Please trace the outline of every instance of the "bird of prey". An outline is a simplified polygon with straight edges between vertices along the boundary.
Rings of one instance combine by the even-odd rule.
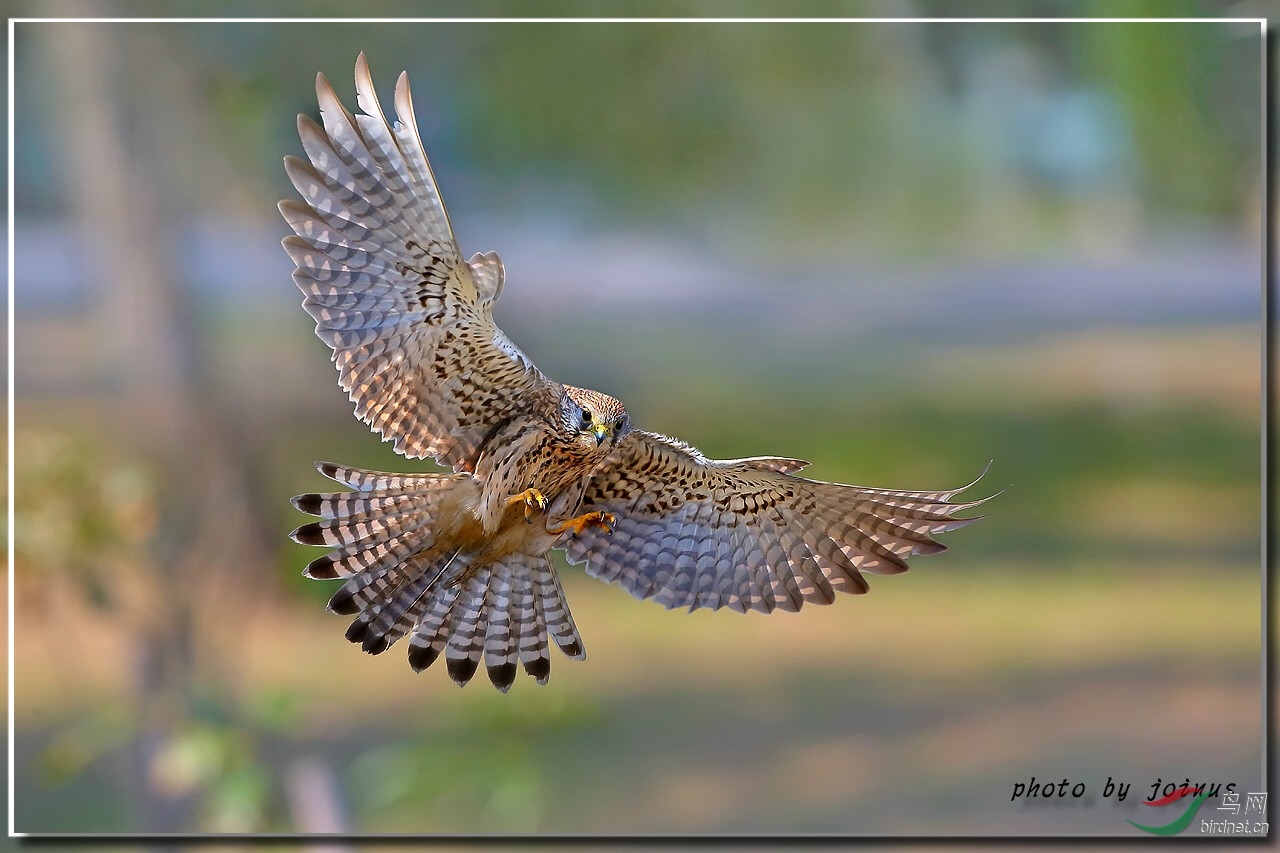
[[[406,73],[396,83],[394,124],[380,108],[364,54],[355,63],[358,115],[347,111],[322,73],[316,80],[322,124],[300,114],[297,125],[308,161],[287,156],[284,167],[301,197],[278,206],[294,233],[282,243],[297,267],[293,275],[359,417],[407,458],[432,458],[453,471],[397,475],[318,462],[318,471],[350,490],[296,496],[294,506],[320,519],[291,533],[296,542],[333,548],[304,569],[307,578],[344,580],[327,609],[354,617],[345,637],[375,655],[407,635],[409,664],[419,672],[443,655],[450,678],[465,686],[483,661],[492,684],[505,693],[521,670],[544,685],[550,672],[549,638],[568,658],[583,659],[586,651],[547,552],[559,547],[589,574],[668,607],[797,612],[805,603],[830,604],[837,593],[867,593],[865,573],[894,574],[907,570],[906,557],[945,550],[932,536],[975,521],[954,514],[982,502],[953,500],[963,490],[905,491],[834,484],[794,476],[806,463],[790,458],[711,459],[683,441],[636,428],[622,402],[605,394],[548,379],[495,324],[491,311],[504,286],[504,266],[494,252],[462,257],[419,136]]]

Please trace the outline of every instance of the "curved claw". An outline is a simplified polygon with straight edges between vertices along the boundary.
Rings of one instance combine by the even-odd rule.
[[[546,510],[548,502],[544,495],[537,488],[530,488],[508,499],[508,507],[523,502],[525,506],[524,513],[526,523],[532,523],[536,514]]]
[[[608,535],[612,535],[613,527],[617,522],[616,516],[611,513],[600,511],[592,511],[565,521],[549,532],[558,534],[568,531],[575,537],[580,535],[586,530],[592,527],[598,527]]]

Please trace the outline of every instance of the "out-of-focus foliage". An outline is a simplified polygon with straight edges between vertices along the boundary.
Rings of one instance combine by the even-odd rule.
[[[24,448],[18,456],[16,477],[23,483],[23,494],[15,513],[15,555],[37,574],[23,576],[23,583],[53,582],[57,576],[65,576],[81,589],[86,600],[99,607],[113,608],[113,584],[118,590],[122,572],[129,573],[131,560],[155,531],[156,513],[153,484],[145,466],[115,457],[99,438],[62,430],[39,430],[32,428],[15,435],[15,443]]]
[[[862,255],[1002,254],[1032,246],[1073,249],[1072,209],[1085,205],[1104,220],[1125,215],[1112,208],[1130,198],[1158,223],[1189,217],[1239,217],[1260,149],[1258,59],[1235,29],[1199,24],[1048,24],[456,23],[444,21],[409,24],[163,25],[161,44],[140,33],[124,33],[149,55],[183,43],[181,60],[200,83],[204,127],[224,135],[219,144],[237,169],[285,194],[283,174],[264,153],[295,150],[292,114],[308,102],[312,70],[323,70],[344,91],[354,50],[367,49],[379,78],[407,69],[415,83],[419,117],[443,176],[460,176],[474,210],[546,206],[586,221],[602,215],[620,224],[664,221],[671,229],[765,257],[842,245]],[[25,203],[53,204],[57,147],[29,137],[27,159],[51,179],[19,186]],[[154,165],[182,193],[189,162],[161,158]],[[204,190],[186,204],[208,208]],[[975,218],[973,229],[954,227],[964,217]],[[211,187],[215,199],[237,188]]]

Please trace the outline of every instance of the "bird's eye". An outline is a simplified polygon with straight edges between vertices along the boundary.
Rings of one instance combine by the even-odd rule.
[[[593,417],[591,411],[584,410],[582,416],[582,421],[584,425],[591,425]]]

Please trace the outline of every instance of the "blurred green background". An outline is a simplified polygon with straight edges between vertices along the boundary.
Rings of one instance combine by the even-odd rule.
[[[1261,37],[1256,23],[730,23],[20,23],[15,27],[15,823],[20,831],[1127,833],[1155,779],[1262,786],[1261,394]],[[497,319],[550,376],[622,397],[639,426],[683,437],[714,457],[777,454],[812,460],[811,477],[880,487],[949,488],[992,466],[978,493],[1005,489],[982,522],[945,537],[952,550],[829,607],[771,616],[668,612],[569,570],[564,585],[590,654],[584,664],[557,659],[547,688],[524,679],[505,697],[480,682],[460,692],[435,668],[415,677],[398,648],[372,659],[342,639],[345,622],[322,611],[331,587],[298,576],[315,553],[285,539],[301,521],[287,497],[324,486],[311,460],[415,471],[355,421],[290,279],[275,200],[292,195],[279,159],[301,152],[293,117],[316,113],[313,74],[322,70],[352,106],[351,67],[364,49],[388,110],[395,74],[409,71],[421,130],[465,252],[498,249],[509,273]],[[1012,785],[1035,778],[1087,783],[1087,801],[1010,803]],[[1158,12],[1220,16],[1237,6],[1187,3]],[[1134,785],[1125,804],[1101,800],[1108,776]]]

